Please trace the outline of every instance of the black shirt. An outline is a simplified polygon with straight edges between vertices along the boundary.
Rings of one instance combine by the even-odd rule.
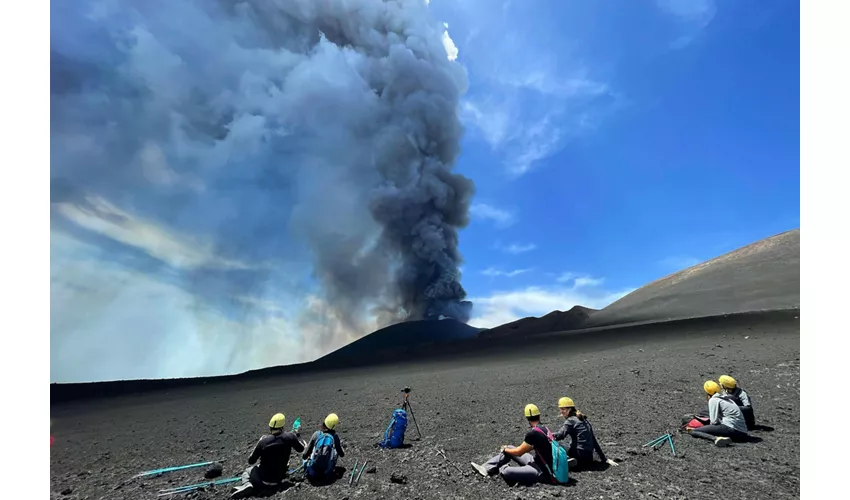
[[[524,442],[532,446],[535,453],[535,464],[539,470],[548,476],[548,471],[547,466],[550,470],[553,464],[551,446],[550,442],[547,436],[549,432],[548,428],[539,424],[529,430],[524,437]]]
[[[287,474],[289,458],[293,449],[299,452],[304,452],[304,447],[298,439],[296,435],[290,432],[285,432],[278,435],[265,435],[260,439],[248,460],[249,464],[253,465],[259,459],[260,463],[258,467],[260,479],[265,483],[275,484],[280,483]]]

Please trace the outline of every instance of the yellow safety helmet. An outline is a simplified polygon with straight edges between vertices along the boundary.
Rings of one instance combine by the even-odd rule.
[[[563,397],[559,399],[558,403],[558,407],[561,408],[575,408],[575,405],[572,399],[568,397]]]
[[[537,406],[533,404],[527,404],[524,410],[524,414],[526,418],[535,417],[539,416],[540,412]]]
[[[284,427],[286,418],[284,414],[278,413],[273,416],[269,422],[269,428],[272,430],[282,430]]]
[[[713,395],[720,392],[721,389],[717,382],[713,381],[714,380],[709,380],[704,383],[704,391],[709,395]]]
[[[331,413],[324,419],[324,424],[327,429],[332,430],[339,424],[339,418],[337,414]]]
[[[730,389],[734,389],[737,387],[737,383],[735,379],[730,376],[726,375],[719,376],[719,383],[723,388]]]

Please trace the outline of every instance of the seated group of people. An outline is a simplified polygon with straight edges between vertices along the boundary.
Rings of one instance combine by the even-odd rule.
[[[719,383],[712,380],[706,381],[703,386],[708,402],[708,409],[696,415],[686,415],[683,421],[683,431],[696,438],[713,441],[715,445],[720,447],[727,446],[733,442],[746,442],[750,440],[748,431],[754,429],[756,425],[751,399],[745,390],[739,387],[736,380],[730,376],[724,375],[718,378]]]
[[[269,423],[270,434],[262,436],[248,459],[249,467],[243,472],[241,484],[233,489],[230,498],[235,499],[248,497],[267,489],[278,487],[289,473],[303,468],[308,479],[319,481],[329,479],[334,472],[336,460],[344,456],[345,452],[340,439],[335,430],[340,421],[338,415],[334,413],[329,414],[320,425],[307,444],[300,440],[300,424],[296,423],[291,432],[284,432],[286,418],[281,412],[273,416]],[[302,465],[294,470],[289,470],[288,465],[292,450],[302,454]]]
[[[525,405],[524,414],[530,428],[526,433],[520,446],[503,446],[500,453],[492,458],[483,465],[472,463],[473,468],[485,477],[494,477],[499,475],[510,485],[518,484],[527,485],[538,483],[553,483],[557,482],[553,475],[552,441],[561,441],[570,436],[570,445],[567,451],[570,471],[591,468],[594,463],[594,451],[602,462],[615,466],[619,465],[613,460],[607,459],[596,438],[591,424],[586,415],[578,411],[572,399],[568,397],[562,397],[558,402],[560,415],[565,419],[561,429],[554,433],[541,423],[539,408],[533,404]]]
[[[509,484],[557,483],[553,473],[554,462],[552,442],[571,438],[567,453],[570,471],[594,467],[594,453],[598,455],[601,463],[618,466],[614,460],[606,458],[587,416],[580,412],[571,398],[563,397],[558,400],[559,413],[565,419],[561,429],[554,433],[541,423],[540,409],[534,404],[527,404],[523,412],[529,427],[520,446],[502,446],[501,451],[482,465],[472,463],[473,468],[486,478],[500,476]],[[303,468],[308,479],[318,481],[331,477],[337,458],[346,455],[335,429],[339,424],[339,417],[334,413],[329,414],[307,444],[300,440],[300,424],[293,426],[293,432],[284,432],[285,416],[278,412],[269,423],[270,434],[262,436],[248,459],[249,467],[243,472],[241,485],[234,489],[231,498],[244,498],[264,489],[279,486],[288,474]],[[713,441],[716,446],[726,446],[733,441],[742,442],[750,440],[748,432],[756,426],[750,397],[729,375],[722,375],[717,382],[710,380],[705,382],[703,387],[708,401],[708,409],[696,415],[686,415],[682,430],[694,437]],[[294,470],[287,469],[292,450],[302,454],[302,466]]]

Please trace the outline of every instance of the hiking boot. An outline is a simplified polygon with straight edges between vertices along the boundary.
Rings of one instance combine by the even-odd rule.
[[[577,459],[573,458],[569,458],[568,461],[568,467],[571,469],[576,467],[577,465]]]
[[[720,447],[726,447],[731,445],[731,439],[727,437],[717,437],[714,442],[715,446]]]
[[[247,483],[236,488],[234,492],[230,495],[230,499],[242,499],[248,497],[252,495],[254,491],[253,485],[251,483]]]
[[[485,467],[482,466],[473,462],[471,462],[472,467],[480,474],[485,477],[490,477],[490,476]]]

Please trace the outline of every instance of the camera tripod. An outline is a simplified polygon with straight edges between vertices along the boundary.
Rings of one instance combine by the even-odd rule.
[[[413,412],[412,407],[409,401],[409,397],[411,390],[409,387],[405,387],[405,388],[401,390],[401,396],[402,402],[401,406],[403,410],[409,412],[413,420],[417,431],[418,437],[417,439],[421,439],[422,436]]]

